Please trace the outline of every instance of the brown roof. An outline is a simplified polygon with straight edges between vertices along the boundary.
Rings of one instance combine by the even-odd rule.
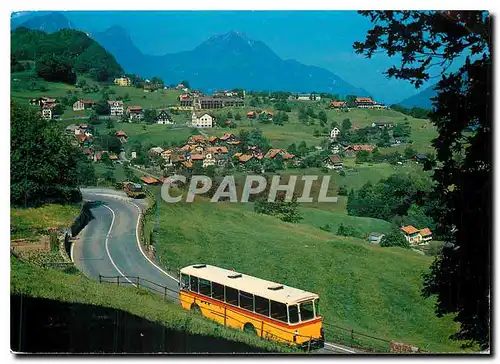
[[[190,168],[192,167],[192,162],[190,161],[185,161],[181,163],[185,166],[183,167]]]
[[[330,162],[335,163],[342,163],[342,160],[340,156],[336,155],[332,155],[327,158]]]
[[[240,144],[240,141],[233,141],[232,142],[228,142],[226,143],[232,145],[236,145]]]
[[[215,136],[210,136],[209,141],[211,143],[212,143],[218,140],[219,139]]]
[[[224,141],[232,137],[236,137],[231,133],[226,133],[221,137],[219,137],[219,139]]]
[[[88,104],[92,105],[95,104],[95,101],[91,100],[79,100],[84,104]]]
[[[112,160],[118,160],[119,158],[119,156],[117,155],[109,155],[109,159]]]
[[[357,97],[355,101],[357,103],[362,102],[371,103],[375,104],[375,103],[371,98],[365,97]]]
[[[157,179],[153,177],[147,176],[141,176],[140,178],[144,183],[149,184],[153,184],[161,182]]]
[[[206,150],[207,152],[218,153],[227,153],[229,152],[227,147],[223,146],[214,146],[212,147],[207,147]]]
[[[420,234],[423,236],[427,236],[432,235],[432,233],[430,229],[429,228],[425,228],[420,230]]]
[[[331,101],[330,106],[335,107],[341,107],[346,106],[346,102],[344,101]]]
[[[276,155],[280,153],[280,149],[270,149],[265,155],[264,157],[267,158],[271,158],[271,159],[275,157]]]
[[[132,111],[142,111],[142,107],[140,106],[127,106],[127,110]]]
[[[355,151],[366,151],[371,152],[376,147],[373,145],[366,145],[362,144],[364,145],[356,145],[348,146],[344,148],[345,150],[349,149],[353,149]]]
[[[193,135],[188,138],[187,143],[194,142],[192,143],[201,142],[205,142],[207,141],[205,137],[201,135]]]
[[[239,161],[244,163],[248,161],[254,157],[251,155],[246,155],[244,154],[239,156]]]
[[[203,154],[192,154],[191,156],[191,160],[203,160],[204,158]]]
[[[409,225],[401,228],[401,229],[405,234],[409,235],[414,234],[419,232],[419,230],[414,227],[415,226]]]

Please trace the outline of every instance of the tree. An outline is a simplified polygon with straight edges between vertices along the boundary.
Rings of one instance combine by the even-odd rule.
[[[189,81],[185,80],[184,80],[180,82],[184,87],[185,88],[191,89],[191,87]]]
[[[227,114],[227,119],[229,119],[233,118],[232,112],[230,111],[228,111]]]
[[[318,119],[324,123],[328,122],[327,121],[327,116],[325,111],[323,110],[321,110],[318,114]],[[322,126],[324,126],[323,124]]]
[[[407,146],[404,151],[404,157],[407,159],[412,159],[418,152],[410,146]]]
[[[65,108],[62,103],[58,103],[52,110],[53,114],[55,115],[59,115],[59,116],[63,114],[65,110]]]
[[[95,110],[96,114],[101,115],[109,115],[110,113],[110,106],[107,101],[103,100],[99,101],[95,104]]]
[[[234,117],[234,118],[236,121],[240,121],[242,118],[240,113],[238,112],[237,112]]]
[[[370,160],[370,152],[369,152],[365,150],[361,150],[356,153],[356,156],[355,163],[362,163],[369,162]]]
[[[390,140],[390,136],[387,129],[385,128],[383,128],[381,132],[381,135],[379,141],[377,142],[377,146],[380,147],[388,147],[391,145]]]
[[[144,112],[144,119],[143,117],[144,122],[150,124],[155,123],[157,115],[157,113],[155,109],[146,109]]]
[[[11,100],[11,150],[10,155],[11,165],[10,169],[11,203],[17,206],[36,206],[46,202],[56,201],[63,202],[75,202],[82,199],[78,187],[92,184],[95,180],[92,163],[82,154],[81,149],[72,144],[71,139],[61,133],[58,126],[46,120],[41,119],[37,111]]]
[[[491,121],[492,117],[491,66],[492,28],[490,14],[482,11],[379,11],[361,12],[375,24],[374,30],[368,32],[365,42],[355,42],[356,52],[371,57],[377,50],[392,55],[402,56],[402,63],[387,70],[387,76],[407,80],[418,88],[430,78],[431,67],[443,74],[435,89],[438,95],[433,98],[433,110],[429,116],[439,135],[432,141],[437,153],[436,158],[439,163],[433,174],[436,185],[433,191],[433,198],[437,203],[432,213],[446,242],[439,256],[434,262],[424,280],[424,296],[428,297],[433,295],[437,297],[436,314],[440,316],[450,313],[456,314],[455,320],[460,322],[460,331],[453,335],[453,339],[466,340],[471,344],[476,343],[483,349],[490,347],[491,243]],[[452,62],[461,66],[456,72],[450,73],[446,71]],[[478,128],[473,135],[466,135],[465,130],[473,124]],[[458,57],[463,54],[469,55],[464,60]]]
[[[347,118],[343,120],[341,130],[342,128],[342,132],[344,133],[352,128],[352,124],[349,118]]]
[[[109,129],[113,129],[114,127],[114,125],[113,120],[109,119],[106,122],[106,128]]]
[[[355,101],[357,97],[355,96],[357,95],[347,95],[345,100],[346,102],[347,107],[351,108],[356,107],[356,103]]]
[[[410,249],[410,245],[409,243],[404,236],[402,232],[394,228],[391,232],[383,236],[381,240],[380,245],[382,247],[400,247],[408,249]]]
[[[71,84],[76,84],[76,74],[73,70],[72,64],[70,59],[61,55],[57,56],[53,54],[45,54],[37,60],[35,68],[37,75],[47,81],[56,82],[61,82]]]
[[[152,85],[156,88],[163,88],[164,86],[164,82],[160,77],[154,76],[151,80]]]

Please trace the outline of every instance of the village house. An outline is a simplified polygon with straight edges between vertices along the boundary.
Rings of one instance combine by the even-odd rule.
[[[41,114],[42,118],[46,120],[51,120],[53,117],[52,109],[51,105],[43,105],[42,107]]]
[[[371,126],[374,128],[376,127],[381,128],[390,128],[394,127],[394,123],[391,121],[376,121],[378,122],[373,122]]]
[[[167,109],[163,109],[158,112],[155,120],[157,124],[164,124],[162,125],[169,124],[174,124],[174,122],[171,116],[166,110]]]
[[[108,101],[108,104],[110,108],[110,116],[119,117],[123,116],[124,111],[123,106],[123,101],[119,100],[120,101],[110,101],[112,100]]]
[[[340,143],[336,142],[335,142],[330,145],[330,149],[333,155],[334,154],[339,154],[343,147]]]
[[[412,159],[418,163],[424,163],[427,159],[427,154],[417,154],[413,156]]]
[[[287,152],[286,150],[282,149],[270,149],[264,156],[264,158],[273,159],[275,159],[276,156],[281,156],[283,160],[288,160],[294,158],[294,155]]]
[[[274,113],[270,111],[266,110],[262,110],[259,116],[260,119],[266,119],[270,121],[272,121],[274,116]]]
[[[335,139],[340,134],[340,130],[336,127],[335,127],[331,130],[330,134],[330,138]]]
[[[159,147],[154,147],[150,149],[149,148],[148,154],[149,156],[160,155],[164,150],[164,149],[158,146]]]
[[[74,103],[72,107],[73,109],[73,111],[81,111],[85,110],[90,109],[95,105],[95,102],[93,100],[89,100],[81,99]]]
[[[256,112],[252,111],[251,111],[246,114],[248,118],[256,118],[257,114],[256,116]]]
[[[216,162],[215,156],[212,153],[208,152],[204,154],[203,163],[203,168],[207,168],[208,166],[212,166],[216,164],[217,160]]]
[[[312,101],[317,101],[321,100],[321,97],[319,95],[315,94],[299,94],[295,96],[292,96],[291,99],[294,99],[300,101],[309,101],[314,100]]]
[[[366,97],[356,97],[355,101],[356,107],[361,108],[373,108],[376,103],[372,98]]]
[[[192,135],[187,139],[186,144],[191,145],[206,145],[207,141],[207,140],[204,136],[200,135]]]
[[[368,239],[369,242],[375,244],[380,244],[380,243],[382,239],[385,235],[386,234],[375,232],[373,232],[369,234]]]
[[[329,109],[346,109],[347,107],[347,103],[344,101],[338,101],[332,100],[328,106],[326,107]]]
[[[131,86],[131,80],[127,77],[122,77],[114,79],[114,84],[118,86],[125,87]]]
[[[57,101],[58,100],[46,97],[41,97],[37,99],[31,99],[29,103],[31,104],[29,105],[35,106],[35,105],[41,108],[42,108],[45,106],[54,107]]]
[[[194,96],[186,95],[179,96],[180,105],[186,107],[192,107],[195,109],[219,109],[225,107],[239,107],[244,106],[244,102],[242,98],[224,97],[219,98],[211,96],[204,96],[200,97],[195,95]]]
[[[126,143],[128,140],[127,135],[124,131],[120,130],[116,132],[115,131],[115,136],[119,138],[121,143]]]
[[[413,245],[421,245],[428,244],[429,241],[432,240],[432,231],[428,228],[424,228],[420,230],[411,225],[407,225],[400,228],[404,235],[406,240]]]
[[[126,112],[128,117],[129,121],[132,122],[136,120],[141,120],[143,117],[143,110],[141,106],[127,106]]]
[[[192,116],[191,127],[202,128],[210,128],[214,126],[214,117],[206,113],[201,115],[202,116],[197,116],[193,111]]]
[[[240,143],[238,139],[234,134],[230,133],[226,133],[221,137],[219,137],[219,140],[222,142],[232,145],[236,145]]]
[[[362,151],[372,152],[375,147],[374,145],[349,145],[344,148],[344,153],[346,156],[353,157],[355,156],[357,152]]]
[[[343,165],[342,158],[338,155],[335,154],[328,157],[324,160],[325,164],[325,167],[329,169],[343,169]]]

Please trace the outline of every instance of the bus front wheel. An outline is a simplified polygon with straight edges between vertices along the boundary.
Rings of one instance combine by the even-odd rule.
[[[201,310],[199,306],[197,304],[193,303],[191,306],[191,311],[195,313],[196,314],[201,314]]]
[[[256,335],[257,335],[257,332],[254,326],[250,323],[246,323],[243,328],[243,331],[246,332]]]

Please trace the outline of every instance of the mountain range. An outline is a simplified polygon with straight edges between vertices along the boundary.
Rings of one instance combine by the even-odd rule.
[[[397,103],[399,105],[409,108],[415,107],[419,107],[427,109],[432,109],[432,103],[431,98],[436,96],[437,92],[434,90],[435,84],[410,97]]]
[[[283,60],[266,45],[262,42],[249,39],[243,33],[232,32],[212,37],[192,50],[160,56],[143,54],[133,42],[125,29],[119,26],[113,26],[105,31],[92,33],[89,35],[112,54],[127,73],[134,73],[147,78],[159,75],[167,84],[176,83],[186,78],[194,87],[210,93],[216,89],[241,88],[264,91],[283,90],[294,92],[327,92],[342,95],[353,94],[363,96],[371,95],[368,91],[353,86],[333,73],[323,68],[305,65],[295,60]],[[12,22],[11,27],[20,26],[52,32],[65,28],[76,28],[62,13],[53,12],[46,14],[33,16],[24,22]]]

